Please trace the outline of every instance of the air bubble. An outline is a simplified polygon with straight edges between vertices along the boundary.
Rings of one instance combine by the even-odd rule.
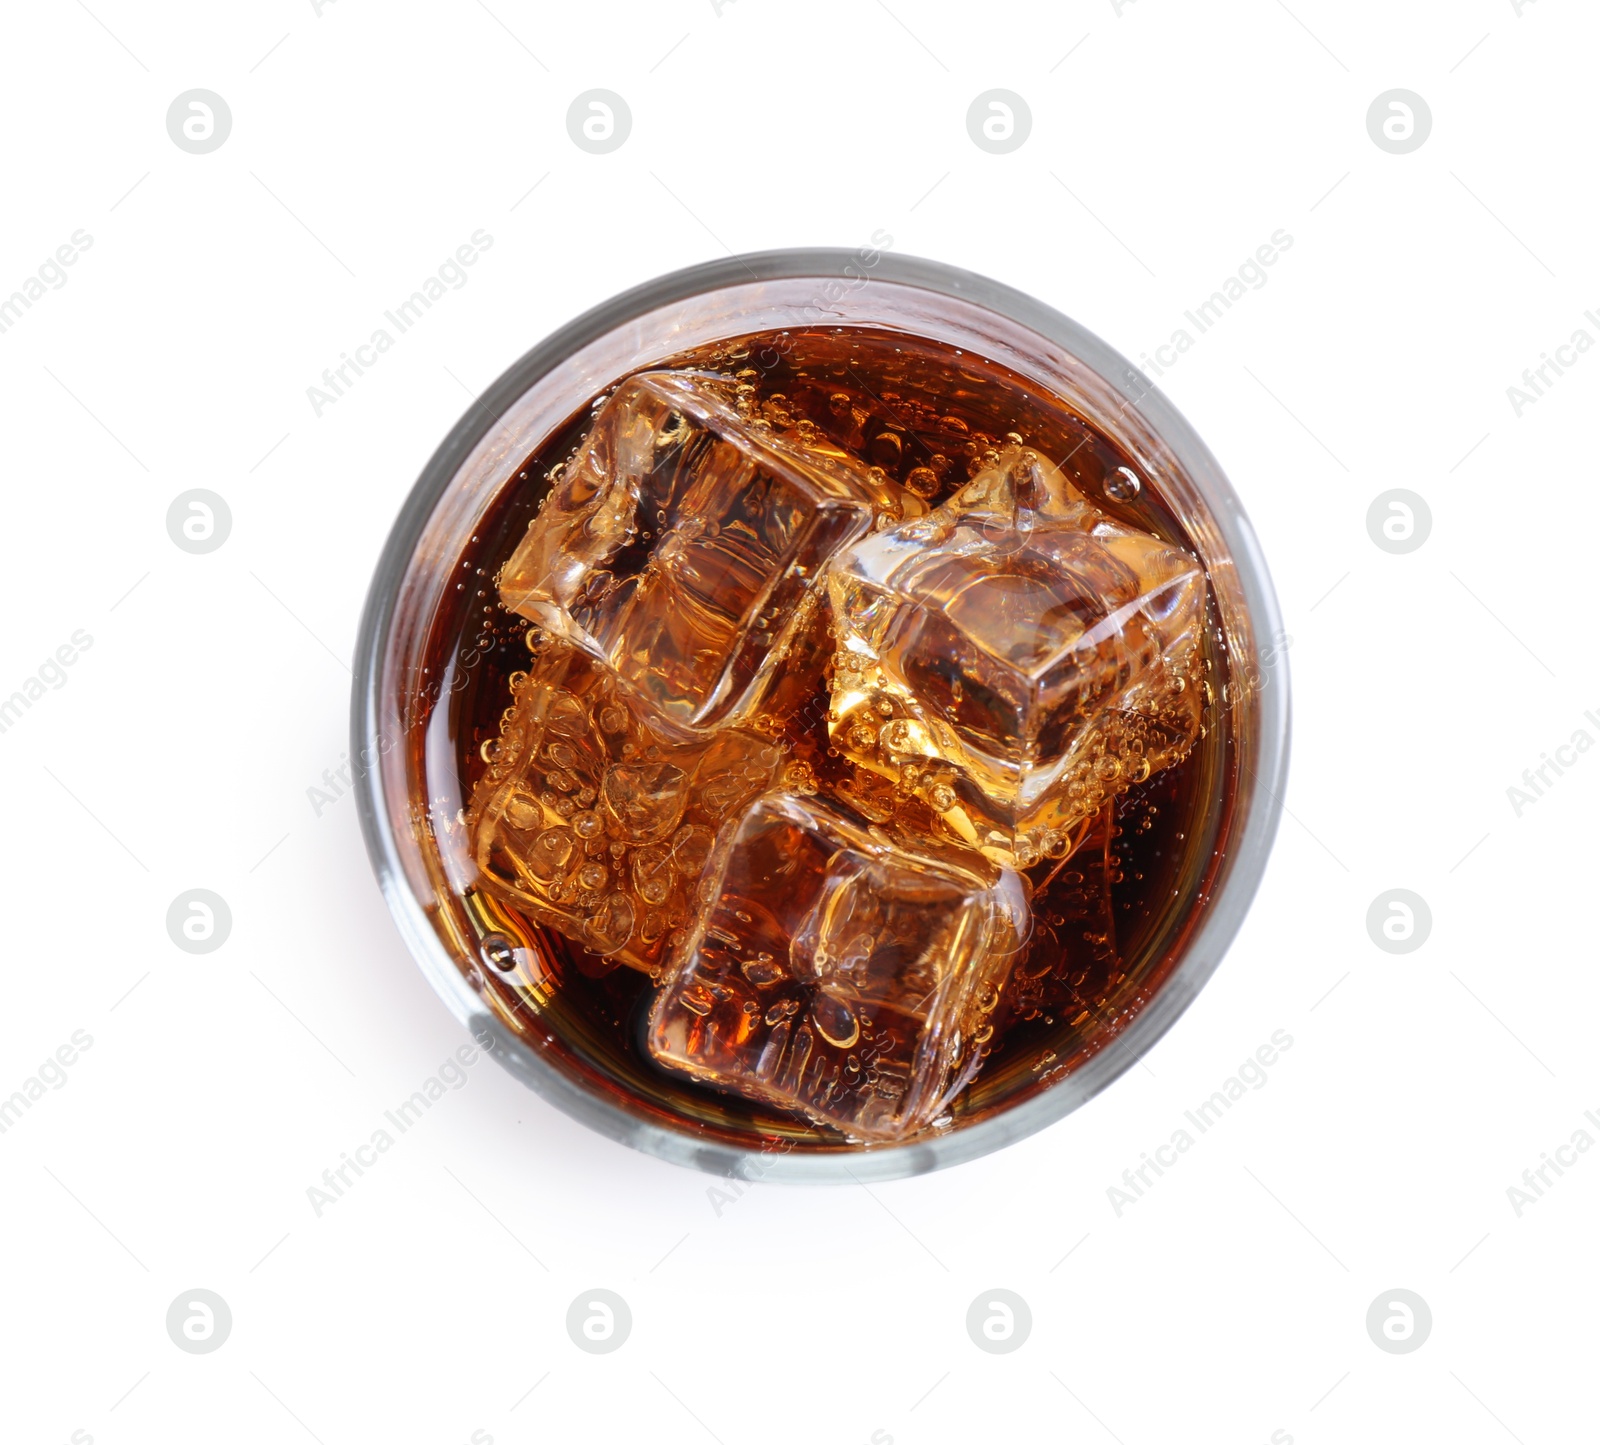
[[[1106,477],[1104,484],[1104,493],[1113,500],[1120,502],[1130,502],[1138,496],[1142,487],[1141,479],[1129,467],[1123,466]]]
[[[501,972],[512,972],[516,967],[515,949],[511,943],[502,933],[490,933],[483,936],[481,943],[481,950],[484,957],[489,964]]]

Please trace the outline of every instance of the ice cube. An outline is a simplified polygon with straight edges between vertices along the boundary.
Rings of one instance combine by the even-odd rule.
[[[665,731],[640,701],[625,692],[601,663],[566,643],[533,634],[536,651],[529,671],[513,678],[513,703],[486,754],[490,765],[473,792],[466,822],[484,887],[537,920],[577,940],[593,953],[648,971],[662,963],[669,931],[684,924],[716,831],[729,815],[771,785],[784,764],[781,749],[768,740],[729,727],[707,741],[686,743]]]
[[[855,1138],[901,1139],[928,1125],[977,1069],[985,1027],[1029,926],[1025,882],[1014,872],[994,867],[969,851],[965,862],[904,851],[861,823],[815,799],[776,790],[760,798],[721,832],[702,886],[702,904],[674,955],[649,1021],[648,1046],[656,1061],[717,1087],[808,1116]]]
[[[929,802],[954,834],[1003,864],[1025,867],[1066,850],[1071,831],[1117,794],[1185,755],[1199,733],[1202,684],[1198,658],[1205,604],[1204,572],[1190,554],[1109,518],[1085,499],[1055,466],[1030,449],[1013,446],[935,511],[859,539],[839,553],[829,571],[830,600],[840,643],[831,681],[830,738],[842,755]]]
[[[692,733],[753,720],[784,670],[789,646],[809,616],[808,600],[824,565],[837,548],[865,534],[880,516],[895,520],[926,508],[909,493],[875,475],[804,420],[779,430],[765,419],[740,414],[738,391],[721,378],[693,372],[652,372],[625,381],[597,414],[592,430],[563,472],[498,580],[503,604],[602,660],[672,725]]]

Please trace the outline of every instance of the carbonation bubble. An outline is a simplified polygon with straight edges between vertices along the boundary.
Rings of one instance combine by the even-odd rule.
[[[1139,495],[1142,485],[1141,479],[1129,467],[1123,466],[1118,468],[1107,476],[1104,485],[1105,494],[1113,500],[1121,502],[1130,502]]]

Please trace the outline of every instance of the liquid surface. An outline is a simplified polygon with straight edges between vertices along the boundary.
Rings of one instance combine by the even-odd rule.
[[[450,685],[443,709],[465,812],[434,828],[454,867],[500,1011],[517,1026],[553,1029],[601,1083],[647,1108],[796,1147],[901,1139],[1014,1103],[1107,1045],[1160,984],[1202,899],[1228,771],[1215,702],[1225,675],[1203,573],[1152,480],[1065,406],[992,364],[902,335],[836,331],[750,338],[675,360],[672,372],[624,381],[526,463],[458,569],[479,623],[434,640]]]

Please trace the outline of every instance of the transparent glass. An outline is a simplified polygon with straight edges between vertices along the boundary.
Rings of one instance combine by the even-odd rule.
[[[742,255],[677,272],[630,291],[570,323],[517,362],[467,411],[422,472],[395,524],[374,577],[358,640],[352,722],[363,830],[376,875],[401,935],[442,999],[511,1072],[552,1103],[609,1137],[676,1163],[749,1179],[857,1182],[902,1177],[976,1157],[1043,1128],[1085,1102],[1134,1063],[1170,1027],[1219,963],[1256,891],[1277,826],[1288,752],[1289,694],[1276,601],[1254,534],[1219,466],[1179,413],[1128,361],[1069,319],[1008,286],[934,262],[868,252],[809,250]],[[698,347],[752,333],[822,327],[868,327],[926,339],[1000,364],[1073,410],[1133,459],[1177,518],[1206,572],[1219,672],[1214,724],[1201,746],[1205,842],[1185,868],[1173,903],[1131,948],[1122,992],[1070,1029],[1062,1020],[1061,1043],[977,1077],[943,1126],[898,1143],[853,1143],[775,1113],[723,1105],[690,1082],[658,1080],[540,992],[536,977],[502,975],[484,959],[485,919],[473,914],[471,860],[436,820],[456,818],[466,802],[449,719],[460,650],[439,654],[438,639],[470,636],[475,592],[457,587],[457,567],[508,488],[540,485],[518,477],[526,460],[620,379]]]

